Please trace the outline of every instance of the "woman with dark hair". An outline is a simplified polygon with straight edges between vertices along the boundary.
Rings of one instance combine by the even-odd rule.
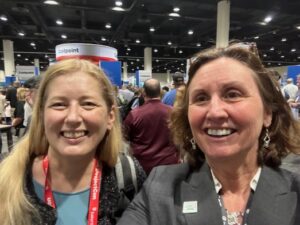
[[[160,224],[177,225],[186,224],[193,225],[296,225],[300,224],[300,175],[279,168],[282,158],[290,152],[300,154],[300,124],[292,116],[289,106],[282,95],[278,84],[271,73],[264,67],[257,55],[249,49],[236,45],[224,48],[207,50],[197,55],[190,66],[188,83],[182,104],[175,107],[171,116],[170,125],[173,135],[175,144],[182,147],[182,151],[185,155],[187,162],[180,165],[165,166],[154,169],[145,183],[143,188],[124,214],[118,225],[155,225]]]

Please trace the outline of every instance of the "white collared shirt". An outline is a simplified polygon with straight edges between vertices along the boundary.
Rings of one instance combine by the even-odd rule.
[[[253,178],[252,178],[250,182],[250,186],[253,191],[255,191],[261,174],[261,167],[259,167],[256,173]],[[217,195],[222,188],[222,185],[216,177],[211,169],[210,169],[212,176],[215,187],[215,188]]]

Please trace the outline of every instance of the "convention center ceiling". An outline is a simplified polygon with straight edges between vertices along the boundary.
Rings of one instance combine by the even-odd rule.
[[[128,65],[128,72],[133,72],[137,69],[143,69],[144,47],[151,47],[153,60],[152,64],[153,72],[163,73],[169,70],[173,72],[180,70],[184,72],[186,65],[186,59],[192,57],[196,52],[215,45],[217,12],[218,0],[124,0],[120,1],[108,0],[57,0],[57,5],[46,4],[45,0],[0,0],[0,39],[12,40],[14,44],[15,58],[16,64],[23,65],[29,65],[33,63],[34,58],[38,58],[42,69],[47,67],[50,59],[55,58],[55,46],[64,43],[93,43],[115,47],[118,51],[118,57],[120,61],[126,61]],[[245,42],[256,42],[261,57],[266,67],[273,67],[300,64],[300,0],[232,0],[230,12],[230,39],[236,39]],[[1,43],[0,52],[0,69],[3,69],[3,48]]]

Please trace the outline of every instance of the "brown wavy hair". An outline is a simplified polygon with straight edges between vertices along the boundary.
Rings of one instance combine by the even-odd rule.
[[[267,111],[272,113],[272,123],[268,128],[271,141],[268,148],[263,148],[263,138],[265,134],[265,130],[263,128],[259,138],[258,161],[260,165],[264,164],[276,169],[281,163],[281,159],[290,152],[299,153],[300,145],[300,141],[299,137],[300,131],[300,122],[293,118],[290,108],[282,95],[279,85],[270,71],[264,67],[258,56],[250,50],[245,48],[235,46],[224,48],[212,48],[199,53],[193,58],[188,74],[189,78],[183,100],[181,105],[174,107],[169,123],[175,144],[181,147],[181,152],[186,158],[190,165],[199,168],[205,159],[204,153],[199,148],[198,151],[192,150],[190,140],[193,136],[189,123],[187,114],[189,105],[189,86],[199,68],[214,60],[225,57],[236,60],[251,69],[254,73],[254,79],[258,87],[264,106]]]

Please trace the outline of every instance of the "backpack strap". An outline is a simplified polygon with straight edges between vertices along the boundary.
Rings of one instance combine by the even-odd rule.
[[[115,167],[116,174],[118,185],[119,190],[123,192],[130,201],[132,200],[138,189],[137,186],[137,179],[135,167],[133,159],[129,156],[123,153],[122,152],[119,156],[117,163]]]

